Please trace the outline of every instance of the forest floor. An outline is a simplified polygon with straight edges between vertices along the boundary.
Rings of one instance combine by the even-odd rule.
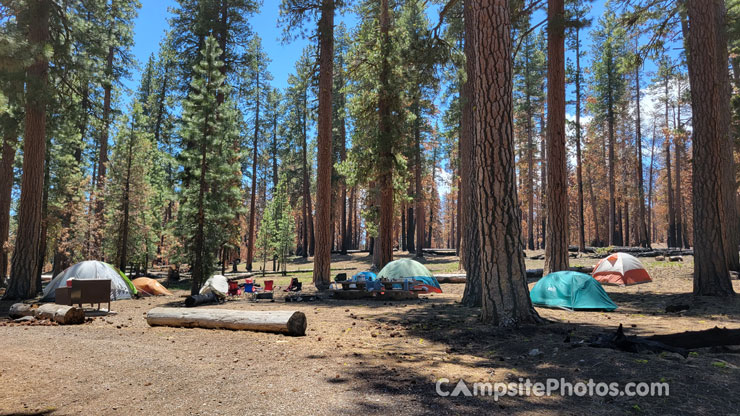
[[[636,354],[585,346],[594,335],[614,331],[621,322],[630,335],[649,335],[719,327],[740,328],[740,297],[720,300],[692,297],[692,259],[688,256],[682,264],[642,259],[654,282],[625,288],[604,287],[620,309],[610,313],[536,309],[549,323],[513,331],[493,328],[478,323],[479,310],[459,305],[464,284],[442,284],[444,294],[434,294],[411,301],[351,301],[324,299],[310,303],[283,303],[283,291],[276,291],[277,301],[256,303],[242,299],[205,307],[250,310],[301,310],[307,315],[308,329],[304,337],[240,331],[148,327],[143,315],[155,306],[181,306],[188,281],[173,286],[176,297],[147,298],[113,302],[114,313],[77,326],[44,326],[13,323],[6,318],[10,302],[0,302],[0,414],[107,415],[151,414],[172,415],[195,414],[230,415],[255,414],[490,414],[494,412],[537,415],[712,414],[740,414],[740,353],[726,349],[701,349],[684,358],[673,354]],[[564,397],[560,395],[503,397],[440,397],[434,385],[441,377],[451,380],[442,389],[450,392],[459,378],[472,382],[517,382],[521,377],[544,383],[548,377],[572,382],[668,382],[670,389],[668,397]],[[347,274],[367,268],[371,260],[364,252],[348,256],[335,256],[332,273],[348,269]],[[456,257],[429,256],[424,263],[436,274],[457,270]],[[678,313],[665,313],[665,306],[688,303],[691,309]],[[290,271],[311,268],[311,263],[300,261],[290,265]],[[571,259],[571,265],[593,265],[596,259]],[[310,273],[297,273],[298,277],[309,287]],[[542,268],[542,261],[527,261],[528,268]],[[289,278],[279,278],[277,284],[285,287]],[[735,291],[740,293],[740,281],[734,280]]]

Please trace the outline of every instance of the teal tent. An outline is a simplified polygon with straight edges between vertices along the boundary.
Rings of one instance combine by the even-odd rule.
[[[536,306],[582,310],[586,309],[611,311],[616,309],[617,305],[611,300],[598,281],[586,274],[570,271],[562,271],[549,274],[539,280],[529,293],[532,303]]]

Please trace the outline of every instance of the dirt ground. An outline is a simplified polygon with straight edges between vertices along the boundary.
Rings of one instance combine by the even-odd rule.
[[[342,301],[325,298],[313,303],[284,303],[281,290],[275,303],[242,299],[205,307],[247,310],[301,310],[307,315],[308,327],[306,337],[239,331],[148,327],[143,315],[154,306],[181,306],[188,282],[171,286],[177,296],[113,302],[113,314],[76,326],[46,326],[17,324],[7,320],[8,301],[0,305],[0,414],[106,415],[155,414],[167,415],[324,414],[485,414],[498,413],[548,415],[698,414],[740,414],[740,354],[730,349],[701,349],[684,358],[673,354],[634,354],[584,345],[596,334],[614,331],[620,322],[631,335],[649,335],[719,327],[740,328],[740,299],[693,299],[690,258],[679,264],[643,259],[654,282],[625,288],[605,287],[619,309],[611,313],[536,309],[549,323],[515,331],[492,328],[478,323],[479,310],[460,306],[464,284],[442,284],[445,293],[428,295],[412,301]],[[540,397],[440,397],[434,386],[441,377],[451,380],[443,389],[450,392],[459,378],[472,382],[516,382],[521,377],[544,383],[547,378],[563,378],[569,382],[668,382],[670,389],[668,397],[564,397],[558,394]],[[334,258],[333,273],[365,270],[370,261],[366,253]],[[456,257],[429,256],[425,264],[435,273],[456,271]],[[665,306],[689,303],[691,309],[678,313],[665,313]],[[593,265],[596,259],[572,259],[571,265]],[[296,262],[290,270],[310,269],[311,263]],[[310,273],[294,273],[309,287]],[[528,261],[528,268],[542,267],[542,261]],[[289,278],[279,278],[276,283],[284,287]],[[733,285],[740,294],[740,280]]]

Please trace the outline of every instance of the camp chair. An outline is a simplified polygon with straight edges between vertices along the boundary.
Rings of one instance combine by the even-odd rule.
[[[252,299],[256,301],[260,299],[269,299],[274,301],[274,295],[273,280],[264,280],[264,288],[256,287],[255,288]]]
[[[231,296],[238,296],[240,293],[239,284],[235,281],[229,281],[228,284],[229,284],[228,295]]]

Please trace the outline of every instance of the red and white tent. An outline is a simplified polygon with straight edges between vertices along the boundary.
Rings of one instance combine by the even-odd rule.
[[[615,253],[603,259],[595,266],[592,276],[598,281],[603,284],[620,285],[620,286],[651,282],[651,278],[640,261],[633,256],[625,253]]]

